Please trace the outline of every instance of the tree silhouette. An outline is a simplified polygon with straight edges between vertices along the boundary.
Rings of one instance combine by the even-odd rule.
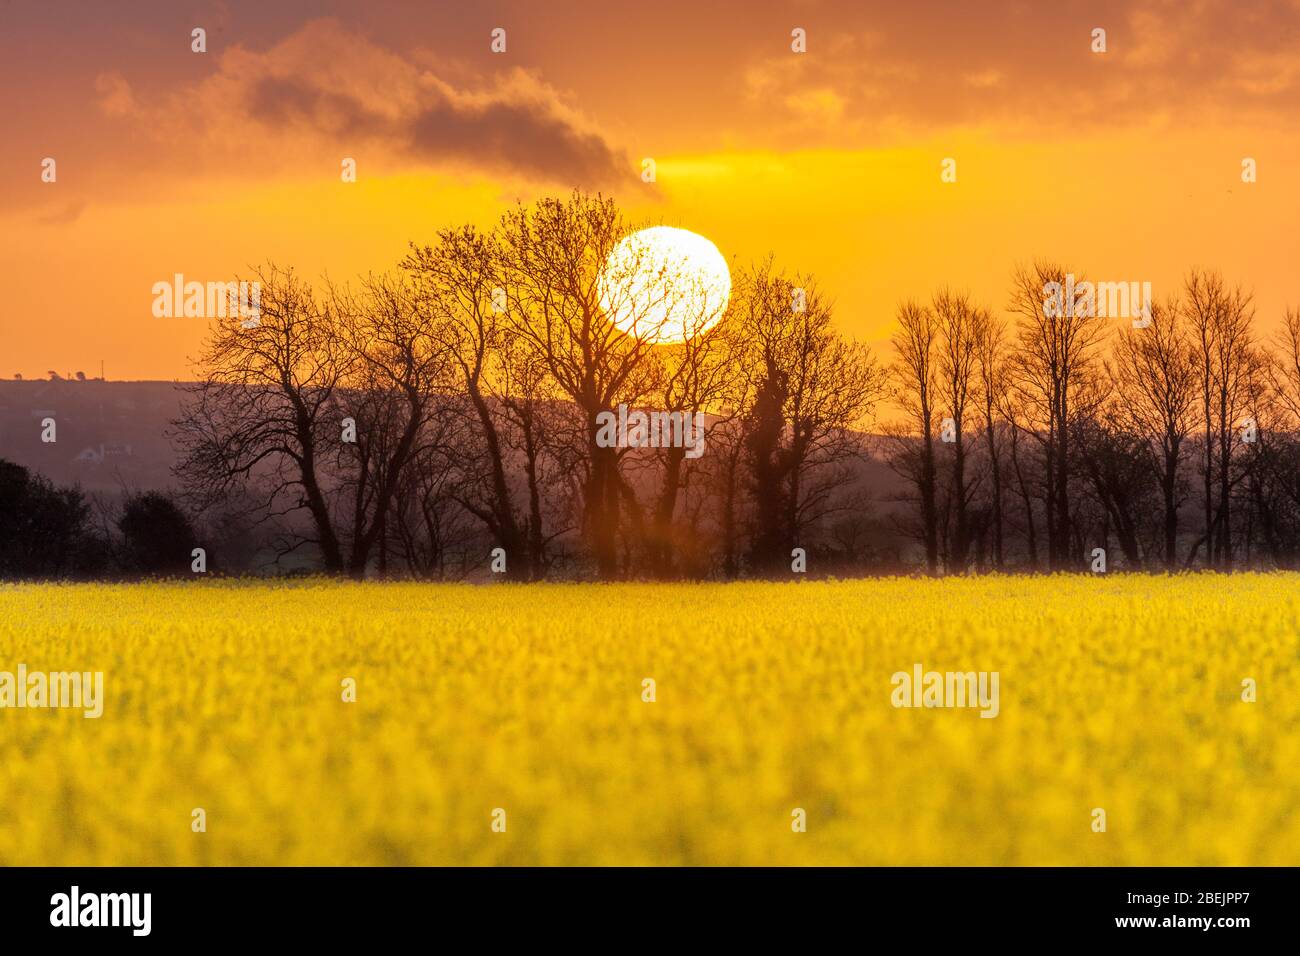
[[[190,520],[172,498],[158,492],[147,492],[127,497],[117,525],[123,537],[124,567],[147,574],[181,574],[190,572],[193,550],[198,542]],[[210,555],[208,570],[213,568]]]

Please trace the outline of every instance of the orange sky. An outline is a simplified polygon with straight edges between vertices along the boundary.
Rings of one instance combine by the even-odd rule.
[[[1300,148],[1300,5],[1283,3],[946,3],[808,3],[607,3],[370,5],[158,2],[128,5],[8,3],[0,5],[0,228],[6,307],[0,321],[0,377],[106,369],[110,378],[184,378],[206,330],[204,319],[154,319],[151,285],[178,272],[200,281],[227,279],[269,259],[337,279],[394,266],[409,240],[427,241],[438,227],[468,220],[488,225],[508,203],[580,187],[615,194],[635,217],[696,230],[741,263],[773,251],[789,269],[812,271],[835,299],[841,328],[884,348],[897,300],[951,284],[1002,310],[1011,266],[1036,255],[1055,258],[1097,279],[1149,281],[1160,299],[1191,265],[1210,265],[1255,290],[1261,318],[1270,323],[1300,296],[1291,284]],[[657,182],[648,189],[638,178],[643,156],[657,160]],[[356,158],[359,182],[340,182],[341,158]],[[191,28],[207,29],[208,52],[191,53]],[[1258,183],[1241,182],[1242,157],[1258,161]],[[490,31],[506,28],[507,52],[490,53]],[[1093,28],[1107,29],[1107,53],[1090,52]],[[807,30],[807,53],[790,51],[792,28]],[[958,182],[940,182],[943,158],[957,160]],[[41,160],[56,158],[57,182],[41,183]]]

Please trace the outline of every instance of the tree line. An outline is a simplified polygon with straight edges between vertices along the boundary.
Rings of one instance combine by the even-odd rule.
[[[1295,566],[1300,525],[1300,313],[1290,310],[1271,337],[1257,332],[1252,294],[1210,270],[1192,269],[1176,293],[1150,304],[1134,322],[1109,320],[1093,307],[1063,309],[1045,290],[1062,287],[1073,273],[1058,264],[1040,262],[1013,272],[1007,322],[961,293],[942,291],[928,303],[906,302],[899,310],[891,377],[904,422],[888,430],[889,461],[911,488],[911,534],[923,551],[929,574],[983,570],[1218,569]]]
[[[92,578],[182,575],[191,569],[191,550],[198,546],[198,534],[190,518],[170,494],[154,491],[126,491],[115,501],[89,496],[78,487],[61,487],[19,465],[0,458],[0,578]]]
[[[1140,321],[1117,320],[1044,293],[1084,279],[1059,264],[1037,262],[1014,270],[1003,311],[950,288],[899,306],[888,354],[879,357],[835,328],[832,301],[811,275],[782,271],[772,259],[732,267],[732,294],[722,315],[700,315],[686,341],[655,345],[655,324],[691,296],[689,277],[660,270],[653,294],[632,294],[635,259],[611,277],[611,252],[636,229],[609,198],[576,193],[510,209],[492,228],[451,227],[411,249],[393,270],[344,283],[314,282],[272,263],[255,270],[261,312],[254,323],[237,310],[215,320],[172,428],[179,495],[128,495],[135,522],[101,521],[99,533],[65,535],[82,569],[183,573],[192,545],[208,547],[215,568],[444,579],[494,570],[511,579],[724,578],[832,574],[1295,567],[1300,533],[1300,312],[1288,312],[1270,337],[1257,332],[1251,294],[1209,270],[1191,270],[1177,293],[1147,306]],[[0,472],[0,574],[69,574],[76,561],[17,557],[24,509],[10,484],[40,499],[48,521],[78,527],[79,492]],[[705,416],[704,451],[600,441],[600,419],[619,407]]]

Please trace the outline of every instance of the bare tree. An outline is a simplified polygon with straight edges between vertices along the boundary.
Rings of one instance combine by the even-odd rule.
[[[471,442],[469,419],[458,406],[464,403],[459,396],[442,396],[437,399],[435,410],[419,441],[417,450],[404,470],[394,497],[387,529],[392,549],[410,574],[420,578],[441,579],[480,562],[487,545],[478,541],[474,525],[478,520],[460,505],[458,494],[465,445]]]
[[[260,285],[260,315],[255,321],[235,312],[217,320],[198,362],[198,381],[190,387],[172,434],[180,449],[176,472],[202,506],[246,487],[258,487],[261,500],[259,510],[267,521],[303,509],[309,514],[315,534],[298,535],[280,550],[283,555],[309,542],[318,546],[326,571],[343,571],[345,558],[328,500],[329,487],[323,476],[330,437],[341,428],[334,400],[355,359],[339,339],[332,318],[309,286],[292,272],[271,264],[253,274]]]
[[[553,540],[574,530],[569,518],[573,510],[565,492],[568,467],[565,450],[574,443],[562,439],[568,417],[556,399],[544,358],[516,333],[507,330],[499,349],[496,397],[502,408],[508,426],[503,433],[505,443],[522,461],[529,509],[523,527],[527,542],[529,580],[538,580],[545,576],[551,562],[548,550]]]
[[[1097,317],[1095,293],[1090,283],[1078,280],[1063,267],[1045,262],[1017,268],[1013,274],[1010,310],[1018,316],[1017,343],[1010,366],[1010,383],[1027,418],[1023,428],[1037,439],[1043,452],[1049,565],[1056,570],[1073,564],[1070,485],[1072,464],[1070,438],[1072,425],[1092,412],[1090,405],[1096,399],[1095,378],[1099,362],[1098,349],[1104,335],[1104,322]]]
[[[1212,367],[1218,313],[1223,309],[1222,302],[1225,292],[1221,275],[1195,269],[1188,274],[1184,285],[1188,318],[1194,337],[1201,403],[1202,444],[1203,532],[1202,540],[1205,550],[1205,567],[1214,567],[1213,479],[1215,442],[1212,399],[1213,383]]]
[[[1271,559],[1278,567],[1295,567],[1300,556],[1300,310],[1286,309],[1280,329],[1275,332],[1265,371],[1267,390],[1262,390],[1254,416],[1258,424],[1256,459],[1258,464],[1249,477],[1249,493],[1253,514],[1258,519],[1260,535]]]
[[[804,544],[812,528],[839,506],[836,500],[850,478],[844,466],[863,454],[861,438],[853,431],[862,426],[886,390],[884,376],[865,346],[842,337],[832,327],[832,306],[811,277],[788,277],[775,271],[770,259],[742,277],[742,301],[737,313],[737,335],[742,347],[738,356],[746,386],[747,453],[754,504],[751,560],[763,573],[772,573],[787,559],[793,545]]]
[[[921,516],[921,536],[924,547],[927,572],[933,576],[939,571],[939,545],[937,499],[937,470],[933,444],[935,404],[938,400],[938,355],[940,330],[934,311],[911,300],[900,305],[897,314],[898,328],[893,337],[895,358],[891,368],[894,401],[907,416],[907,425],[893,433],[893,451],[890,457],[891,466],[916,486]]]
[[[601,577],[612,578],[618,574],[617,541],[621,500],[620,449],[600,445],[598,415],[621,402],[632,405],[643,395],[645,358],[652,348],[665,313],[666,299],[638,295],[639,285],[631,280],[641,263],[635,253],[620,258],[617,275],[609,274],[610,253],[632,231],[610,199],[575,193],[568,200],[544,199],[531,207],[520,206],[503,217],[501,230],[510,327],[544,359],[549,375],[564,396],[577,405],[584,418],[584,459],[583,521]],[[638,335],[625,334],[612,319],[615,314],[625,328],[636,328]]]
[[[1143,439],[1143,457],[1159,481],[1163,505],[1163,560],[1167,571],[1177,567],[1178,511],[1182,501],[1178,483],[1187,441],[1194,426],[1197,380],[1194,353],[1181,304],[1172,298],[1165,305],[1151,304],[1148,325],[1124,329],[1118,336],[1107,369],[1114,394],[1109,408],[1123,426]]]
[[[338,335],[350,357],[344,389],[337,396],[356,424],[355,434],[334,442],[341,468],[340,493],[349,502],[351,542],[346,571],[353,576],[362,577],[377,546],[380,572],[386,571],[386,521],[404,469],[419,455],[421,439],[438,407],[437,397],[448,390],[448,352],[436,317],[418,308],[416,291],[409,279],[398,274],[367,277],[358,292],[335,288],[330,296]]]
[[[998,425],[1001,418],[999,407],[1000,398],[1006,390],[1005,326],[986,311],[977,314],[975,344],[982,421],[991,479],[990,505],[993,534],[993,567],[1001,571],[1005,562],[1004,545],[1002,444]]]
[[[947,556],[948,571],[966,571],[970,547],[970,519],[969,510],[972,488],[967,478],[965,434],[967,408],[973,396],[978,347],[982,325],[988,321],[986,313],[973,307],[968,296],[945,289],[935,295],[932,307],[939,330],[938,398],[951,419],[952,464],[950,478],[951,500],[955,510],[955,528]]]
[[[1267,371],[1272,397],[1280,408],[1279,424],[1293,430],[1300,430],[1300,309],[1287,309],[1284,314],[1282,326],[1274,333],[1274,349]]]
[[[502,359],[507,330],[503,315],[507,306],[500,249],[495,237],[468,226],[440,231],[435,246],[414,247],[402,264],[418,281],[420,309],[443,329],[447,349],[478,430],[482,453],[476,461],[464,456],[468,479],[460,496],[461,504],[482,521],[507,556],[507,577],[531,577],[540,558],[531,554],[530,544],[514,503],[505,454],[505,442],[498,424],[499,404],[493,401],[493,374]]]
[[[1233,566],[1232,491],[1243,474],[1234,473],[1234,453],[1240,446],[1238,430],[1255,391],[1259,386],[1263,363],[1254,342],[1251,326],[1254,314],[1252,295],[1237,287],[1229,290],[1219,273],[1193,269],[1184,285],[1200,381],[1202,420],[1204,428],[1203,471],[1206,565],[1227,570]]]

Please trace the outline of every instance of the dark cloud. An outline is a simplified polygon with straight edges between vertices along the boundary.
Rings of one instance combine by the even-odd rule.
[[[600,186],[631,174],[627,160],[537,75],[513,67],[485,77],[468,72],[459,64],[415,61],[351,33],[335,20],[312,21],[265,52],[240,50],[223,60],[217,76],[206,79],[197,93],[207,109],[227,113],[215,121],[221,125],[257,123],[268,136],[280,131],[292,136],[296,151],[306,142],[354,150],[363,145],[387,153],[387,159],[419,165],[459,165],[570,185]]]
[[[558,179],[569,185],[598,184],[629,175],[626,161],[597,134],[576,129],[573,125],[530,104],[495,102],[478,107],[457,109],[446,103],[431,106],[416,116],[407,129],[413,154],[429,160],[452,158],[519,170],[530,176]]]
[[[415,162],[436,164],[449,162],[495,169],[575,185],[597,186],[628,175],[627,159],[593,131],[582,129],[536,94],[539,87],[513,98],[507,90],[476,96],[455,97],[439,84],[424,83],[413,108],[386,114],[349,94],[325,89],[300,76],[266,76],[249,85],[245,102],[249,118],[269,128],[306,128],[327,137],[376,140],[398,148]]]
[[[246,103],[250,118],[270,127],[304,126],[329,135],[353,137],[358,136],[382,136],[391,132],[390,124],[359,101],[345,94],[314,88],[301,80],[291,77],[265,77],[250,87]]]

